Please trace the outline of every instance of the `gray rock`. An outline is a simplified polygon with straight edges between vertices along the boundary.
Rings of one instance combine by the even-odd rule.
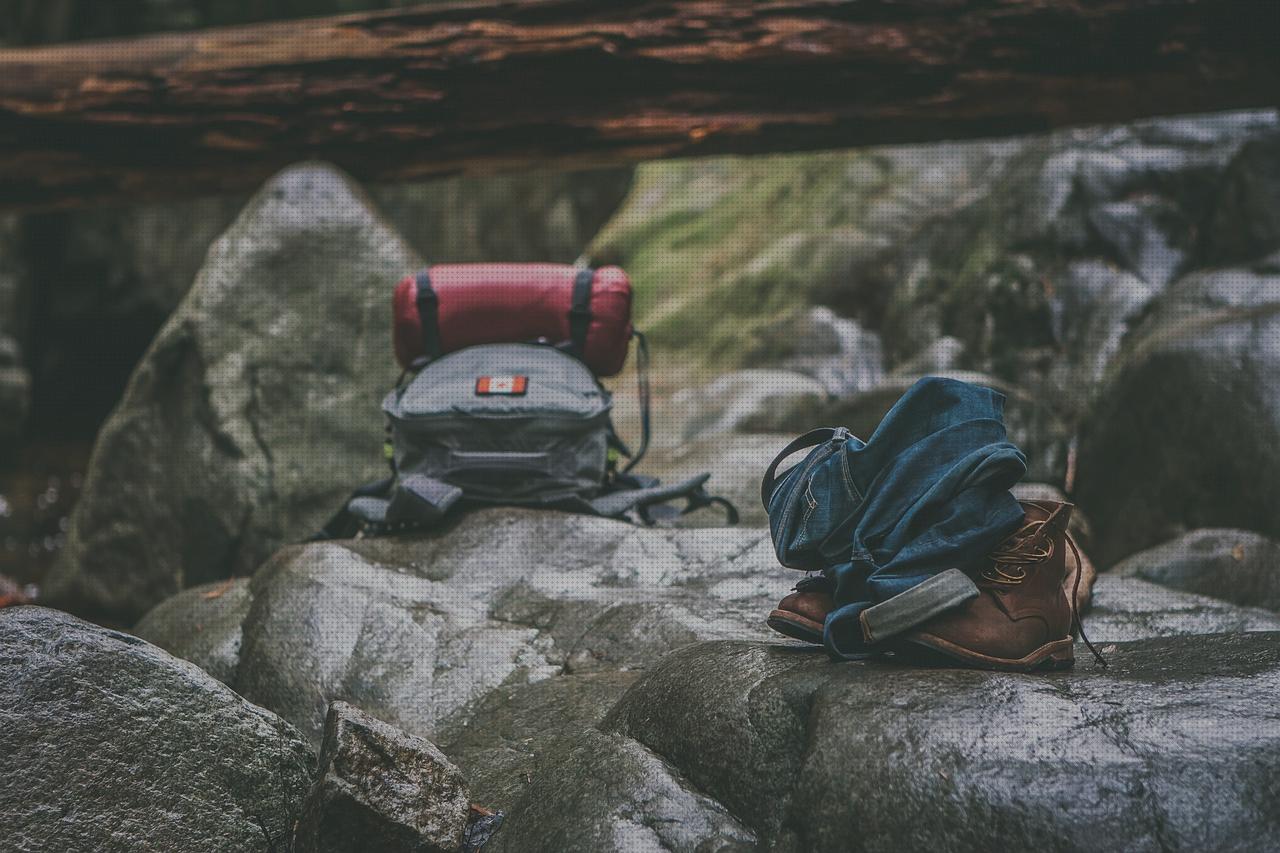
[[[508,818],[487,851],[565,851],[633,853],[640,851],[754,851],[751,833],[719,804],[692,788],[672,767],[629,739],[601,733],[596,726],[616,700],[637,677],[635,672],[601,671],[583,675],[564,675],[531,684],[503,686],[487,695],[469,717],[454,724],[442,735],[441,746],[464,769],[471,780],[474,800],[503,808]]]
[[[726,374],[701,387],[682,389],[672,397],[669,406],[683,417],[681,433],[685,441],[737,431],[777,431],[766,428],[776,420],[778,412],[812,407],[829,396],[823,384],[813,377],[789,370],[747,369]]]
[[[603,724],[605,730],[631,736],[665,759],[695,787],[725,805],[758,835],[761,850],[844,851],[853,839],[864,849],[930,848],[962,851],[1004,848],[1068,850],[1255,849],[1277,818],[1275,799],[1257,794],[1269,787],[1269,770],[1280,756],[1280,633],[1153,640],[1117,645],[1106,671],[1083,664],[1072,672],[1043,676],[900,668],[889,664],[830,664],[823,655],[783,647],[730,642],[695,645],[666,657],[627,692]]]
[[[1266,631],[1280,631],[1280,616],[1273,612],[1254,607],[1245,607],[1218,599],[1167,588],[1136,577],[1117,577],[1105,572],[1094,584],[1092,606],[1085,620],[1086,633],[1095,644],[1177,636]]]
[[[642,529],[606,519],[518,510],[491,510],[467,516],[453,528],[428,536],[320,543],[284,548],[256,574],[251,585],[253,600],[243,626],[243,647],[234,687],[247,698],[275,711],[318,740],[328,703],[342,699],[410,733],[434,740],[443,728],[466,716],[471,703],[501,687],[535,682],[561,674],[644,667],[671,649],[690,642],[738,636],[768,637],[762,615],[784,595],[799,575],[778,567],[764,529]]]
[[[1050,372],[1057,386],[1067,391],[1069,404],[1074,408],[1085,406],[1119,347],[1130,325],[1160,289],[1104,260],[1085,260],[1071,263],[1056,282],[1053,310],[1055,333],[1068,354],[1066,359],[1056,360]]]
[[[135,626],[132,633],[176,656],[192,662],[225,684],[233,685],[240,655],[242,630],[241,626],[250,606],[249,578],[240,578],[203,585],[186,590],[158,604]]]
[[[1280,133],[1271,133],[1246,143],[1229,166],[1221,186],[1209,223],[1206,236],[1210,255],[1219,263],[1237,263],[1251,261],[1280,249]]]
[[[820,383],[828,395],[839,396],[868,390],[874,387],[884,378],[884,368],[881,342],[878,335],[863,328],[856,320],[840,317],[827,307],[814,307],[764,329],[761,334],[760,352],[753,357],[762,364],[776,364],[780,369],[812,377]]]
[[[307,164],[289,168],[271,180],[213,248],[190,294],[166,324],[132,377],[125,396],[100,434],[82,496],[73,514],[68,542],[47,582],[48,601],[79,612],[132,621],[173,591],[235,574],[248,574],[284,541],[301,539],[318,528],[353,487],[381,475],[379,399],[395,381],[396,369],[384,323],[387,286],[419,262],[405,244],[379,219],[360,190],[330,166]]]
[[[475,803],[495,805],[509,811],[508,806],[524,795],[545,757],[582,731],[595,728],[626,689],[638,679],[640,672],[602,670],[585,674],[567,674],[525,684],[507,684],[484,695],[467,714],[453,719],[438,733],[438,743],[469,779]]]
[[[1230,526],[1280,536],[1280,445],[1280,276],[1231,269],[1187,275],[1151,304],[1148,314],[1126,341],[1091,412],[1081,427],[1078,476],[1075,493],[1094,521],[1094,555],[1104,565],[1195,528]]]
[[[1110,202],[1099,205],[1090,211],[1089,220],[1099,239],[1108,245],[1127,269],[1133,270],[1137,277],[1157,289],[1162,289],[1186,266],[1188,252],[1172,244],[1172,238],[1164,224],[1180,215],[1177,206],[1166,198],[1149,197],[1141,199]]]
[[[1230,529],[1203,529],[1193,531],[1174,540],[1132,555],[1112,568],[1109,574],[1135,577],[1173,589],[1199,594],[1245,606],[1280,611],[1280,543],[1250,531]]]
[[[307,797],[294,840],[295,853],[374,853],[378,851],[416,853],[456,853],[469,817],[470,799],[466,781],[456,767],[430,741],[409,735],[340,701],[329,707],[321,746],[318,778]]]
[[[1020,501],[1054,501],[1065,502],[1069,499],[1058,487],[1051,484],[1024,481],[1014,485],[1009,491]],[[1072,520],[1074,521],[1078,513],[1078,509],[1073,512]]]
[[[757,849],[753,833],[724,807],[692,786],[677,769],[633,740],[617,735],[588,729],[548,745],[546,757],[537,767],[525,792],[512,804],[510,814],[491,846],[493,853],[642,853],[704,853],[746,853]]]
[[[4,825],[5,850],[134,850],[275,851],[285,849],[311,778],[314,759],[309,746],[283,719],[249,703],[195,667],[131,636],[94,626],[62,613],[32,606],[0,610],[0,749],[6,768],[0,775],[0,823]]]

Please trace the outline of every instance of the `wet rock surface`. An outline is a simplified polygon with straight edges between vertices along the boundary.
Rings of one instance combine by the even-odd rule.
[[[749,369],[726,374],[701,387],[681,390],[671,400],[670,407],[684,418],[679,432],[686,441],[703,436],[716,436],[735,431],[782,432],[769,417],[772,412],[802,409],[810,412],[830,395],[819,380],[798,372],[786,370]]]
[[[775,363],[782,369],[812,377],[819,382],[827,395],[836,396],[852,394],[875,387],[884,378],[883,349],[878,335],[863,328],[857,321],[838,316],[831,309],[819,306],[762,330],[758,352],[748,358],[764,364]]]
[[[1193,847],[1207,839],[1245,839],[1275,818],[1269,799],[1241,798],[1280,748],[1280,728],[1273,716],[1280,687],[1280,618],[1274,613],[1103,573],[1085,627],[1113,665],[1100,671],[1081,647],[1076,671],[1053,675],[1013,675],[868,664],[831,664],[821,650],[776,638],[762,618],[800,575],[776,566],[765,529],[640,529],[612,521],[546,512],[488,509],[433,535],[316,543],[281,550],[252,580],[233,688],[292,722],[319,744],[329,703],[344,702],[437,746],[469,781],[472,801],[506,812],[506,821],[485,851],[842,851],[854,837],[873,849],[907,837],[956,849],[985,849],[1009,840],[1067,850],[1092,849],[1114,831],[1127,849]],[[183,610],[206,621],[212,601],[190,592],[165,609],[167,625],[178,626]],[[1248,705],[1239,733],[1219,724]],[[1205,800],[1199,779],[1224,780]],[[1089,820],[1059,804],[1078,800]]]
[[[197,668],[131,636],[90,625],[64,613],[35,607],[0,609],[0,748],[5,770],[0,775],[0,821],[5,829],[0,848],[24,851],[168,850],[275,851],[285,849],[313,771],[314,758],[308,743],[281,718],[246,701]]]
[[[913,846],[955,850],[1008,848],[1052,850],[1254,848],[1276,818],[1269,773],[1280,752],[1280,719],[1272,699],[1280,688],[1280,633],[1164,639],[1116,645],[1106,672],[1085,665],[1073,672],[1047,676],[905,669],[886,664],[830,665],[822,655],[748,643],[705,643],[669,655],[624,695],[603,723],[604,730],[628,735],[667,760],[700,789],[746,819],[765,850],[814,851],[896,848],[909,838]]]
[[[467,825],[470,802],[465,778],[431,742],[405,733],[340,701],[329,707],[320,752],[318,778],[307,797],[292,848],[297,853],[354,853],[358,851],[397,853],[456,853]]]
[[[1171,636],[1266,631],[1280,631],[1280,615],[1262,608],[1238,605],[1218,598],[1175,590],[1135,577],[1116,577],[1107,572],[1095,585],[1092,606],[1085,623],[1088,635],[1095,643],[1127,641]]]
[[[608,520],[546,512],[491,510],[468,516],[451,529],[427,536],[320,543],[285,548],[257,573],[250,586],[253,599],[243,625],[243,647],[234,687],[248,699],[275,710],[318,741],[329,702],[345,700],[413,734],[430,738],[472,703],[502,685],[533,682],[556,675],[643,667],[670,649],[699,640],[741,636],[767,637],[760,607],[781,597],[796,578],[775,566],[766,531],[729,529],[647,530]]]

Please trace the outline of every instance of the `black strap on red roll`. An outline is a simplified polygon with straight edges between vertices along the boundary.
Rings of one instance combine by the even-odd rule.
[[[571,308],[569,312],[570,350],[580,359],[585,359],[587,333],[591,319],[590,305],[595,274],[594,270],[587,267],[578,271],[574,281]]]
[[[422,333],[423,352],[429,359],[436,359],[441,353],[441,347],[438,322],[438,297],[432,286],[428,269],[424,269],[416,274],[416,301]]]

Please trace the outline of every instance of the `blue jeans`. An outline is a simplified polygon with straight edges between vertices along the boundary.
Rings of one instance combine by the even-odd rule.
[[[867,442],[849,441],[843,446],[843,469],[853,510],[839,527],[851,530],[850,558],[823,570],[834,583],[835,607],[825,620],[824,645],[833,656],[849,659],[864,658],[879,651],[864,638],[859,616],[867,608],[885,601],[950,568],[969,569],[1022,524],[1024,512],[1008,490],[1026,473],[1026,458],[1008,439],[1002,422],[1004,397],[996,391],[953,380],[927,376],[916,383],[893,407]]]

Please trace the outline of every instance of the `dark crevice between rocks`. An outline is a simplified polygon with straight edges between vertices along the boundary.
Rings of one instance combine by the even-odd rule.
[[[257,825],[263,836],[268,853],[287,853],[283,849],[278,847],[275,840],[271,835],[264,821],[260,815],[255,813],[252,817],[253,822]]]

